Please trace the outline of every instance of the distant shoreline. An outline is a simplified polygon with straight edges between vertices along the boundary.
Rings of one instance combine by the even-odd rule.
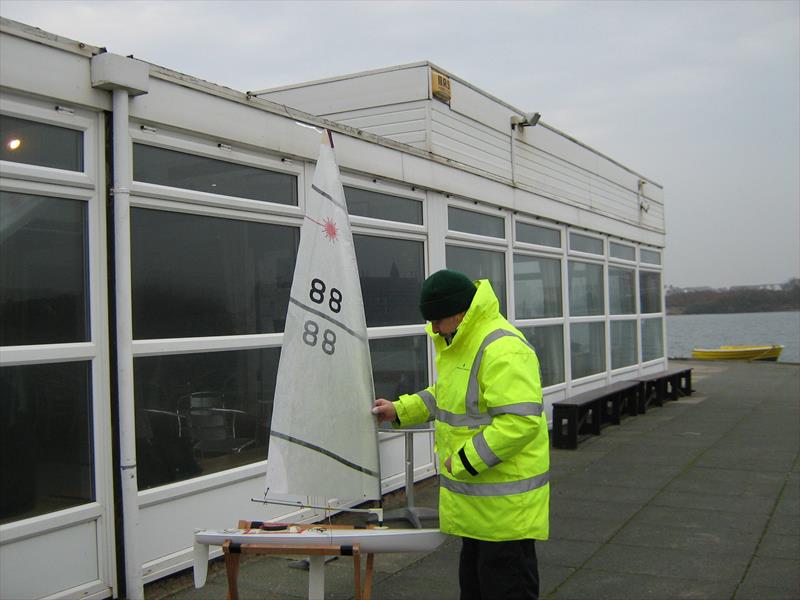
[[[707,311],[699,312],[679,309],[678,307],[667,307],[666,312],[667,316],[698,315],[721,314],[750,314],[763,313],[786,312],[800,312],[800,307],[776,308],[772,308],[761,310],[741,310],[719,311]]]

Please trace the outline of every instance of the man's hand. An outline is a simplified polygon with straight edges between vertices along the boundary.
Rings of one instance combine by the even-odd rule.
[[[379,423],[383,421],[395,421],[397,417],[397,413],[393,402],[382,398],[374,400],[372,411]]]
[[[445,467],[448,472],[452,475],[452,463],[451,461],[452,457],[448,457],[445,461]]]

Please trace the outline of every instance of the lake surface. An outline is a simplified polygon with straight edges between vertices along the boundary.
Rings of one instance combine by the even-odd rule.
[[[724,345],[762,345],[781,344],[785,346],[778,361],[800,363],[800,310],[790,312],[778,312],[723,314],[667,315],[668,357],[691,357],[692,348],[714,348]]]

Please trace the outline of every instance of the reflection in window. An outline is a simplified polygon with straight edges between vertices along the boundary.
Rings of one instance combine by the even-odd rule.
[[[603,240],[598,238],[583,235],[571,232],[569,235],[570,246],[570,250],[602,255],[604,254],[603,247]]]
[[[570,331],[572,380],[577,379],[605,371],[605,349],[604,322],[591,322],[589,323],[574,323],[570,325]]]
[[[561,248],[561,232],[556,229],[529,224],[522,222],[516,222],[516,238],[518,242],[528,243],[533,244],[557,248]]]
[[[519,327],[520,330],[535,349],[541,369],[542,386],[545,387],[565,382],[564,357],[563,324],[532,327]]]
[[[573,261],[569,261],[568,269],[569,285],[569,298],[570,316],[579,316],[600,315],[604,314],[603,265]]]
[[[86,202],[1,191],[0,196],[0,307],[0,346],[55,343],[82,342],[89,339],[88,316],[86,234]]]
[[[661,312],[661,274],[658,272],[653,272],[639,271],[640,297],[641,313],[657,313]]]
[[[133,331],[135,339],[168,338],[282,332],[284,325],[299,238],[299,229],[294,227],[136,208],[131,211],[133,301]]]
[[[364,235],[353,235],[367,324],[369,327],[419,323],[423,320],[419,312],[419,295],[424,277],[423,242]]]
[[[266,459],[268,434],[272,413],[275,384],[280,353],[280,348],[144,357],[134,359],[134,376],[138,478],[139,488],[145,489],[256,462]]]
[[[609,267],[609,310],[610,314],[635,314],[636,310],[635,301],[635,291],[634,270],[614,267]]]
[[[562,316],[561,263],[560,259],[542,258],[519,255],[514,255],[515,310],[517,319],[525,319],[555,317]]]
[[[415,393],[429,386],[427,368],[427,350],[426,335],[409,337],[377,339],[369,340],[376,398],[380,397],[393,400],[404,394]]]
[[[610,256],[619,259],[631,261],[635,261],[635,248],[631,246],[626,245],[613,242],[609,242],[609,248]]]
[[[93,501],[95,497],[90,362],[71,362],[65,363],[1,367],[0,372],[0,491],[0,524],[64,509]]]
[[[349,214],[380,219],[413,224],[422,224],[422,202],[415,200],[357,188],[345,186],[344,190]]]
[[[648,319],[642,319],[641,323],[642,331],[642,361],[644,362],[664,357],[662,318],[650,318]]]
[[[452,231],[457,231],[474,234],[501,238],[505,238],[505,219],[501,217],[497,217],[481,213],[456,208],[452,206],[448,208],[448,229]]]
[[[0,115],[0,138],[2,142],[0,149],[0,160],[73,171],[83,171],[84,163],[83,132],[76,130],[4,115]]]
[[[507,310],[506,295],[505,257],[503,252],[499,252],[447,245],[446,250],[446,262],[447,268],[456,270],[466,274],[469,278],[474,280],[485,279],[489,280],[500,304],[500,312],[505,315]]]
[[[636,327],[636,320],[615,320],[610,322],[611,362],[611,368],[616,369],[627,366],[636,364],[638,361],[638,349]]]
[[[134,180],[149,183],[197,191],[288,205],[297,205],[297,176],[289,174],[276,172],[236,163],[214,159],[142,144],[133,144],[133,156]]]

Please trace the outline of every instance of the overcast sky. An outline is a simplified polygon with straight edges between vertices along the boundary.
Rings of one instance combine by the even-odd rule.
[[[665,284],[684,286],[778,283],[800,275],[800,1],[708,2],[321,2],[67,1],[1,0],[0,15],[64,36],[148,61],[244,92],[427,59],[525,112],[539,111],[545,121],[664,186],[667,240]]]

